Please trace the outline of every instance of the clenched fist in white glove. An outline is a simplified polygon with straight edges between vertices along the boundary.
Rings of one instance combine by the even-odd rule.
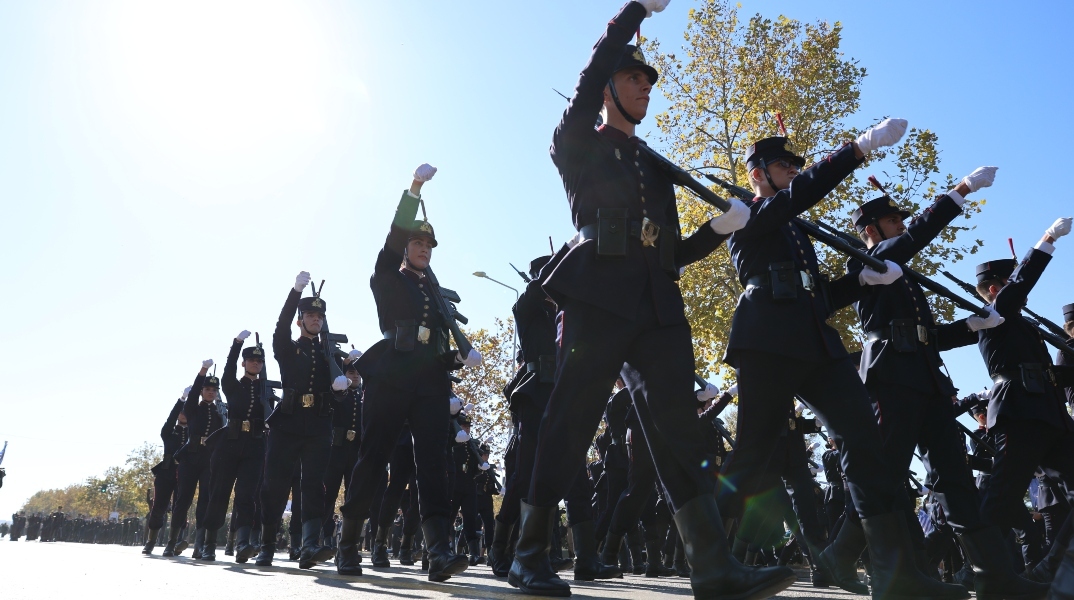
[[[909,123],[903,119],[887,119],[869,129],[858,137],[855,143],[863,154],[868,154],[877,149],[894,145],[904,136]]]
[[[720,390],[714,385],[707,382],[705,388],[696,392],[695,395],[699,402],[705,402],[720,395]]]
[[[438,170],[436,168],[426,163],[416,168],[413,177],[414,180],[422,183],[430,181]]]
[[[488,470],[490,467],[489,463],[485,462],[483,462],[478,466],[479,470],[484,471]]]
[[[482,362],[481,354],[475,349],[471,349],[468,355],[464,357],[461,352],[457,352],[457,360],[463,365],[467,367],[474,367],[479,366]]]
[[[353,364],[353,362],[360,358],[364,354],[360,350],[352,349],[348,354],[348,358],[349,364]]]
[[[240,342],[244,342],[251,334],[251,332],[247,330],[243,330],[238,334],[236,335],[235,340]]]
[[[1056,240],[1070,233],[1072,226],[1072,218],[1068,217],[1064,217],[1056,220],[1051,227],[1049,227],[1045,234],[1055,240]]]
[[[188,386],[183,390],[181,398],[182,397],[184,399],[188,398],[190,394],[192,387],[193,386]]]
[[[998,167],[990,166],[976,168],[972,173],[962,178],[961,183],[967,186],[971,192],[975,192],[983,188],[991,186],[993,184]]]
[[[639,0],[637,1],[647,9],[647,17],[651,17],[653,13],[661,12],[666,8],[670,1],[671,0]]]
[[[332,385],[332,389],[336,391],[344,391],[348,388],[350,384],[350,380],[344,375],[340,375],[334,379]]]
[[[453,416],[457,415],[461,411],[463,407],[462,401],[456,396],[451,396],[450,401],[449,407],[450,413]]]
[[[470,439],[469,435],[465,430],[460,430],[455,437],[455,441],[460,444],[467,443]]]
[[[984,308],[989,313],[987,317],[982,317],[974,315],[966,319],[967,325],[971,331],[976,332],[980,330],[993,328],[1003,323],[1005,320],[992,306],[988,306]]]
[[[207,369],[211,367],[214,363],[215,362],[211,359],[207,359],[202,362],[202,367],[203,369]]]
[[[868,267],[864,268],[859,275],[859,283],[864,286],[867,285],[888,285],[899,279],[903,273],[902,268],[897,264],[888,260],[884,260],[888,270],[884,273],[878,272]]]
[[[729,202],[731,206],[727,212],[710,220],[709,225],[718,234],[724,235],[732,233],[746,226],[751,216],[750,210],[744,203],[737,199],[730,199]]]
[[[737,395],[738,393],[738,386],[737,382],[734,384],[723,393],[725,393],[733,397]]]
[[[297,291],[301,293],[304,289],[309,283],[311,279],[310,273],[302,270],[296,277],[294,288]]]
[[[475,406],[473,403],[468,403],[463,407],[463,412],[465,412],[469,414],[474,410]]]

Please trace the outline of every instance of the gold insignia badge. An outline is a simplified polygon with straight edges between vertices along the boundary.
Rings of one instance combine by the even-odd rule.
[[[718,455],[715,459],[715,465],[718,467],[722,466],[722,457],[718,457]]]
[[[244,420],[241,424],[241,430],[244,432],[250,432],[251,430],[251,422],[248,420]]]
[[[635,49],[635,50],[632,56],[636,60],[646,65],[645,57],[640,49]]]
[[[888,203],[890,207],[894,208],[898,208],[898,206],[894,200],[889,198]]]
[[[200,440],[200,445],[205,446],[207,443],[207,439],[209,439],[205,436],[202,436]]]
[[[795,419],[789,417],[788,422],[788,426],[789,430],[794,431],[796,428],[796,424]]]
[[[423,326],[418,326],[417,340],[423,344],[428,344],[430,339],[431,330]]]
[[[427,222],[423,221],[421,225],[419,226],[419,230],[426,233],[432,233],[433,231],[432,226]]]
[[[644,247],[653,247],[658,238],[660,230],[659,226],[651,221],[647,218],[643,218],[640,237]]]
[[[310,408],[314,406],[315,402],[315,396],[312,394],[304,394],[301,398],[302,408]]]
[[[346,437],[347,441],[353,441],[356,437],[356,431],[354,430],[348,430],[346,433]]]
[[[318,307],[319,308],[323,306],[323,303],[318,299],[320,298],[315,298],[312,303],[313,308],[314,307]]]
[[[252,351],[252,353],[254,356],[260,356],[263,354],[261,350],[256,348]]]

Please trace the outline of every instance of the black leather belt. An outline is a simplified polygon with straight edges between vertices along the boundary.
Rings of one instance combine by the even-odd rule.
[[[1011,382],[1022,384],[1023,380],[1021,371],[1000,371],[989,375],[995,384],[999,384]],[[1044,379],[1053,385],[1056,385],[1056,378],[1054,372],[1049,368],[1044,368],[1040,370]]]
[[[582,227],[579,231],[581,240],[596,240],[598,236],[599,224],[591,224]],[[628,224],[628,237],[633,239],[642,240],[642,233],[645,226],[642,222],[636,221],[630,221]],[[652,238],[654,241],[659,238],[659,234],[661,227],[657,224],[650,221],[646,221],[651,230],[655,227],[655,234]]]
[[[892,339],[892,333],[890,327],[881,330],[869,331],[865,334],[868,342],[889,341]],[[927,332],[928,338],[933,339],[936,337],[936,330],[932,329],[928,329]],[[923,343],[927,343],[918,337],[918,342]]]
[[[770,286],[770,279],[769,275],[758,275],[748,278],[745,286],[766,287]],[[796,281],[796,286],[808,290],[813,290],[813,284],[807,287],[802,280],[802,274],[809,275],[809,272],[797,271],[799,275]]]

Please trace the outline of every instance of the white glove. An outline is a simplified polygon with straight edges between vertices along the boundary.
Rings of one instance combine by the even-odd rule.
[[[473,403],[468,403],[464,406],[463,411],[469,414],[474,410],[475,406]]]
[[[982,329],[991,329],[1001,324],[1006,320],[991,306],[986,306],[985,310],[989,313],[987,317],[982,317],[974,315],[966,319],[967,326],[971,331],[976,332]]]
[[[437,171],[437,169],[426,163],[417,167],[413,175],[413,179],[422,183],[430,181],[434,176]]]
[[[215,362],[211,359],[207,359],[202,362],[202,367],[203,369],[207,369],[211,367],[214,363]]]
[[[487,445],[490,445],[492,442],[494,438],[491,435],[487,437],[486,438],[483,443]]]
[[[484,471],[488,470],[490,467],[489,463],[485,462],[483,462],[478,466],[479,470]]]
[[[460,443],[460,444],[468,442],[470,439],[470,437],[465,430],[461,430],[456,434],[455,439],[456,443]]]
[[[240,342],[244,342],[251,334],[251,332],[246,330],[242,330],[238,335],[236,335],[235,339]]]
[[[737,381],[736,383],[726,390],[725,393],[733,397],[737,395],[738,393],[738,386]]]
[[[807,449],[808,454],[809,453],[813,453],[820,445],[819,443],[813,441]]]
[[[812,467],[809,468],[809,469],[812,475],[816,475],[820,473],[821,471],[822,470]]]
[[[998,167],[989,166],[987,167],[980,167],[976,169],[971,173],[963,178],[960,182],[967,186],[971,192],[975,192],[982,188],[989,187],[993,184]]]
[[[695,396],[699,402],[705,402],[720,395],[720,391],[717,387],[710,383],[706,383],[705,388],[696,392]]]
[[[351,364],[362,356],[364,354],[360,350],[352,349],[348,354],[349,365]]]
[[[796,415],[801,416],[804,411],[807,407],[801,402],[797,402],[795,405],[795,411]]]
[[[737,199],[729,199],[730,207],[725,213],[710,220],[709,224],[717,234],[726,235],[745,227],[751,216],[751,211],[744,203]]]
[[[340,375],[334,379],[332,385],[332,389],[336,391],[344,391],[348,388],[350,384],[350,380],[344,375]]]
[[[899,279],[903,273],[902,268],[897,264],[891,261],[884,260],[888,270],[884,273],[877,272],[868,267],[864,268],[859,275],[859,283],[864,286],[867,285],[888,285]]]
[[[309,283],[311,279],[309,272],[301,271],[296,277],[294,288],[297,292],[302,292]]]
[[[453,416],[457,415],[461,411],[463,407],[462,402],[457,396],[451,396],[450,401],[450,414]]]
[[[192,386],[187,386],[183,391],[181,396],[184,400],[189,397]]]
[[[475,349],[471,349],[466,357],[462,356],[461,352],[457,352],[457,360],[463,365],[467,367],[478,367],[482,362],[482,358],[480,353]]]
[[[670,2],[670,0],[639,0],[637,1],[647,9],[647,17],[651,17],[653,13],[662,12]]]
[[[1064,217],[1056,220],[1053,224],[1046,232],[1046,234],[1056,240],[1070,233],[1072,226],[1072,218],[1068,217]]]
[[[879,148],[894,145],[901,139],[907,130],[908,122],[903,119],[887,119],[869,129],[856,139],[856,143],[860,151],[864,154],[868,154]]]

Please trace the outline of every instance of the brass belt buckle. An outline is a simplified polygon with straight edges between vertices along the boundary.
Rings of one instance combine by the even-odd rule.
[[[309,408],[314,406],[315,402],[315,396],[312,394],[305,394],[301,396],[302,408]]]
[[[1048,382],[1052,384],[1053,386],[1056,385],[1056,379],[1052,369],[1048,368],[1043,369],[1043,378]]]
[[[202,436],[200,439],[200,445],[205,446],[206,446],[207,442],[207,436]]]
[[[418,326],[417,340],[423,344],[428,344],[430,339],[431,331],[430,329],[423,326]]]
[[[641,229],[640,238],[644,247],[649,247],[654,246],[659,236],[660,230],[660,226],[650,221],[647,217],[642,219],[642,227]]]
[[[812,291],[814,286],[814,281],[812,275],[807,271],[799,271],[803,288],[808,291]]]
[[[789,430],[794,431],[796,428],[796,420],[793,418],[789,418],[788,421],[788,426]]]
[[[918,341],[925,345],[928,345],[928,330],[925,326],[921,325],[917,325],[916,328]]]
[[[251,430],[251,422],[248,420],[244,420],[241,424],[241,430],[244,432],[250,432]]]
[[[348,430],[346,433],[346,437],[347,441],[354,441],[354,440],[356,436],[356,431],[354,430]]]

